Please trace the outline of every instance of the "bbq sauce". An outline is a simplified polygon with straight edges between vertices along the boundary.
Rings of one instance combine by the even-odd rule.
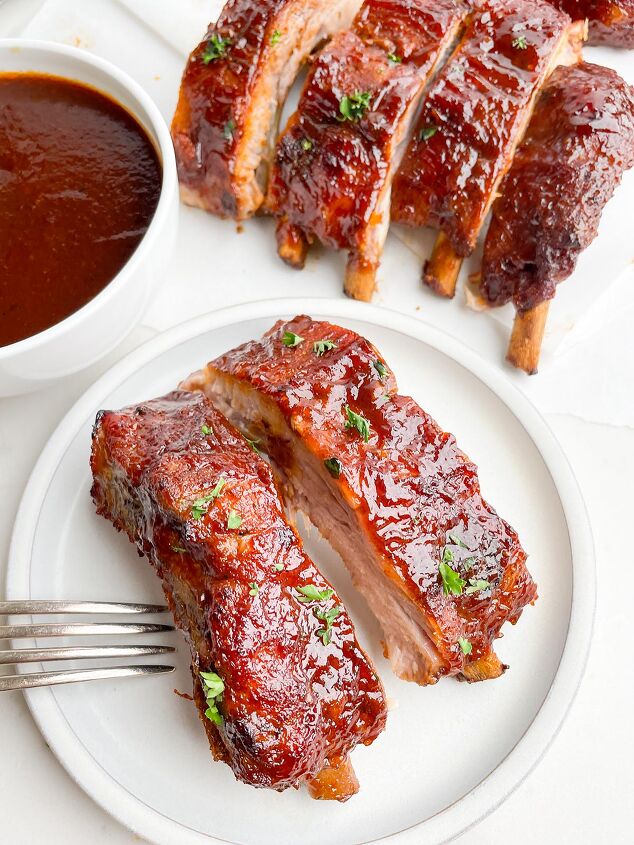
[[[162,167],[152,142],[135,118],[116,102],[95,89],[73,81],[42,73],[0,74],[0,348],[49,328],[82,307],[107,285],[132,255],[147,229],[156,209],[161,189]]]

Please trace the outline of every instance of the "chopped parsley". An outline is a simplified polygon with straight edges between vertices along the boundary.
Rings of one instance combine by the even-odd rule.
[[[470,586],[467,586],[465,590],[465,594],[470,595],[477,592],[489,590],[491,587],[489,580],[481,579],[470,578],[468,582]]]
[[[252,451],[258,454],[262,453],[261,452],[257,445],[260,441],[257,439],[253,440],[246,437],[244,438]]]
[[[427,141],[431,138],[438,132],[439,128],[437,125],[430,124],[422,128],[419,133],[419,140],[423,141]]]
[[[242,524],[242,518],[236,511],[232,509],[228,515],[227,524],[227,529],[238,529]]]
[[[321,340],[313,342],[313,352],[318,356],[322,356],[325,352],[330,350],[336,348],[336,342],[329,340]]]
[[[303,138],[301,142],[301,146],[304,151],[310,151],[313,147],[313,143],[311,140],[307,138]]]
[[[391,52],[387,54],[387,56],[388,60],[393,63],[397,64],[402,62],[402,58],[393,52]]]
[[[370,92],[361,92],[357,90],[351,95],[344,95],[341,99],[339,105],[339,114],[336,118],[342,122],[346,121],[357,122],[362,118],[370,106]]]
[[[274,565],[274,569],[279,572],[280,571],[284,570],[284,564],[280,562],[276,562]]]
[[[343,608],[340,606],[336,606],[328,610],[322,610],[317,608],[313,611],[316,618],[324,623],[323,627],[317,630],[317,635],[321,638],[324,645],[328,645],[331,641],[332,637],[332,627],[333,623],[340,614]]]
[[[468,549],[468,547],[463,540],[458,537],[454,534],[448,532],[448,538],[451,543],[462,548]]]
[[[347,419],[345,423],[345,429],[356,429],[362,438],[364,442],[368,443],[370,432],[370,424],[368,420],[361,415],[356,413],[347,405],[346,405],[344,409]]]
[[[290,348],[298,346],[304,341],[304,338],[290,331],[285,331],[282,340],[283,345]]]
[[[208,41],[202,57],[203,64],[207,64],[219,58],[224,58],[231,43],[230,39],[223,39],[219,34],[214,33]]]
[[[201,427],[201,431],[203,435],[208,436],[213,434],[213,431],[208,425],[204,424]]]
[[[460,637],[458,641],[461,650],[464,655],[469,655],[472,651],[472,645],[470,641],[464,637]]]
[[[301,593],[301,597],[298,597],[298,600],[303,603],[307,603],[315,601],[320,602],[326,601],[334,595],[334,590],[327,588],[323,590],[319,590],[315,585],[310,584],[305,586],[297,588],[297,592]]]
[[[194,520],[199,520],[207,511],[209,503],[219,497],[227,481],[222,476],[210,493],[195,500],[191,506],[191,514]]]
[[[250,589],[249,591],[249,595],[253,597],[257,596],[259,592],[259,587],[257,583],[255,582],[250,582],[249,585]]]
[[[337,457],[334,457],[324,460],[324,465],[333,478],[339,478],[343,467],[341,462]]]
[[[527,41],[526,36],[522,35],[515,38],[512,42],[512,46],[517,49],[523,50],[527,49]]]
[[[281,40],[282,33],[277,29],[275,29],[271,35],[270,44],[274,46],[275,45]]]
[[[229,141],[233,140],[235,130],[236,126],[234,121],[231,117],[225,124],[223,130],[223,135],[225,139]]]
[[[173,552],[178,553],[186,553],[187,550],[183,547],[176,545],[171,545],[170,547]]]
[[[461,595],[466,582],[460,576],[445,559],[443,554],[443,560],[439,565],[439,571],[442,581],[443,591],[445,595],[453,594],[454,595]]]
[[[386,378],[389,372],[385,364],[379,360],[377,360],[372,363],[374,368],[378,374],[380,379]]]
[[[204,715],[209,719],[216,724],[222,724],[223,719],[218,709],[218,700],[223,694],[225,687],[223,680],[216,672],[199,672],[201,677],[206,698],[207,708]]]

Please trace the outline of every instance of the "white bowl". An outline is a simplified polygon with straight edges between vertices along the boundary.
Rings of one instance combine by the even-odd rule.
[[[153,141],[159,153],[163,171],[160,198],[153,218],[145,235],[128,261],[107,286],[84,306],[57,324],[31,337],[0,348],[0,397],[29,392],[88,366],[112,350],[140,320],[163,278],[175,241],[178,217],[178,185],[174,152],[168,128],[156,105],[145,91],[125,73],[110,63],[83,50],[50,42],[20,39],[0,39],[0,72],[37,71],[64,77],[88,84],[112,97],[134,115]]]

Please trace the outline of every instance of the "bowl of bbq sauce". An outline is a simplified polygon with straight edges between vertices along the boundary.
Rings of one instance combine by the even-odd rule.
[[[175,240],[179,208],[175,160],[168,128],[152,99],[131,78],[111,64],[84,51],[52,43],[9,39],[0,41],[0,396],[14,395],[41,387],[90,365],[108,353],[139,322],[163,278]]]

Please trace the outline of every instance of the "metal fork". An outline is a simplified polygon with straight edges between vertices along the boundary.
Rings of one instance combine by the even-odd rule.
[[[162,645],[104,645],[100,646],[75,646],[56,648],[33,648],[0,650],[0,664],[19,664],[31,662],[94,658],[115,658],[154,655],[175,652],[175,647]],[[54,622],[19,625],[0,625],[0,640],[35,637],[146,633],[151,634],[175,630],[172,625],[140,622],[79,622],[61,623]],[[84,669],[41,672],[17,675],[0,676],[0,692],[83,681],[144,675],[154,675],[174,671],[174,666],[147,664]],[[0,601],[0,615],[63,614],[144,614],[165,612],[168,608],[162,605],[132,603],[29,600],[31,601]]]

